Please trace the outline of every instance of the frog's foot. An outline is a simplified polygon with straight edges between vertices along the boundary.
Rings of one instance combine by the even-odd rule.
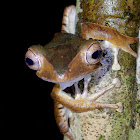
[[[116,64],[113,63],[112,68],[112,70],[117,71],[121,69],[120,65],[118,64],[120,63]]]
[[[81,98],[76,100],[75,99],[71,97],[66,94],[65,93],[65,92],[61,90],[61,86],[58,84],[55,85],[52,91],[51,95],[53,99],[59,102],[67,108],[72,111],[77,112],[84,112],[89,111],[95,109],[106,108],[110,108],[115,109],[120,112],[121,112],[122,108],[121,104],[120,103],[118,104],[103,104],[95,103],[94,101],[100,97],[100,96],[104,94],[109,90],[115,87],[120,87],[121,85],[120,80],[117,78],[115,78],[111,84],[99,92],[92,95],[84,99]]]
[[[62,25],[61,32],[65,32],[75,34],[75,21],[76,11],[76,7],[73,5],[69,5],[71,6],[66,7],[64,11],[62,22]]]
[[[121,113],[122,111],[123,113],[123,106],[121,102],[117,103],[118,108],[115,110]]]

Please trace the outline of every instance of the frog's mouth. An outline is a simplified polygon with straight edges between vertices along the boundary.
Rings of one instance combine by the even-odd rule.
[[[45,63],[45,60],[43,64],[47,63],[45,64],[47,65],[43,67],[42,66],[40,70],[36,72],[36,75],[40,78],[46,81],[54,83],[57,83],[61,85],[62,89],[66,89],[64,88],[72,86],[75,82],[81,81],[80,80],[82,79],[87,75],[91,73],[96,69],[102,65],[99,63],[98,63],[95,65],[88,66],[84,65],[81,62],[80,66],[77,62],[77,65],[71,66],[70,69],[69,69],[62,74],[57,73],[53,68],[51,64],[46,61]]]
[[[54,83],[62,85],[61,86],[61,90],[65,90],[66,88],[71,87],[74,83],[78,82],[83,79],[86,75],[82,75],[84,76],[81,76],[72,80],[64,82],[60,82],[52,81],[47,79],[41,78],[42,79],[46,81]],[[87,73],[87,75],[88,75],[88,74]]]

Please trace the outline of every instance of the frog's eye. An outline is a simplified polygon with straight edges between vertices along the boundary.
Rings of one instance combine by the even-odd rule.
[[[28,67],[33,70],[39,70],[40,68],[40,62],[37,56],[29,49],[26,54],[25,57],[25,61]]]
[[[100,47],[97,43],[93,43],[88,49],[86,53],[86,59],[87,63],[91,64],[91,65],[95,64],[99,62],[102,55],[102,51]]]

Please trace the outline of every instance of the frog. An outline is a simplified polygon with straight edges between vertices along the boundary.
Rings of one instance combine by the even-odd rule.
[[[33,45],[29,47],[25,55],[25,61],[27,65],[30,69],[35,70],[38,77],[45,81],[55,83],[51,93],[51,97],[53,98],[54,102],[54,113],[57,124],[62,134],[69,138],[71,140],[76,140],[76,136],[74,136],[70,128],[68,121],[71,116],[73,112],[81,113],[82,112],[91,111],[94,109],[99,109],[103,108],[114,109],[119,112],[123,112],[123,106],[121,102],[114,104],[105,104],[96,102],[96,100],[104,94],[109,90],[113,88],[118,88],[121,86],[121,82],[118,78],[114,78],[110,84],[99,92],[92,94],[88,96],[88,85],[91,80],[91,74],[96,70],[102,66],[100,62],[103,54],[102,45],[96,40],[99,39],[106,41],[110,41],[107,37],[112,35],[112,33],[117,32],[117,37],[122,35],[114,29],[101,25],[93,23],[81,23],[82,36],[77,35],[75,29],[75,24],[76,8],[73,4],[64,9],[64,13],[63,15],[61,33],[55,33],[54,38],[46,45],[44,47],[40,45]],[[114,42],[111,40],[110,44],[115,44],[116,48],[120,47],[120,48],[136,57],[136,54],[128,45],[132,43],[135,43],[137,39],[132,37],[124,36],[125,40],[130,39],[134,41],[127,42],[127,46],[123,41],[118,46],[115,36],[114,38]],[[69,92],[65,92],[67,88],[73,86],[74,84],[75,90],[75,94],[73,97]],[[82,93],[78,85],[78,83],[84,78],[84,87]],[[102,35],[100,37],[97,35],[92,36],[94,31]],[[102,32],[107,32],[104,34],[108,34],[106,39]],[[115,57],[115,65],[118,65],[116,58]],[[116,52],[114,56],[116,57]]]

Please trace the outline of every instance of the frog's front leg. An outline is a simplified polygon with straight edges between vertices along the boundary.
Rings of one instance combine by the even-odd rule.
[[[63,105],[69,109],[74,112],[84,112],[89,111],[94,109],[105,108],[110,108],[115,109],[119,112],[122,112],[122,104],[118,103],[119,104],[105,104],[97,103],[94,101],[109,90],[115,87],[119,87],[120,85],[120,81],[117,79],[115,79],[110,85],[99,92],[84,99],[81,98],[76,100],[75,99],[71,97],[66,94],[65,93],[65,92],[61,90],[61,86],[58,84],[55,85],[52,91],[51,95],[53,99],[59,102]]]
[[[75,138],[72,133],[70,128],[69,127],[68,122],[70,110],[69,110],[63,106],[63,105],[56,101],[54,101],[54,111],[56,122],[62,134],[66,136],[71,140],[75,140]]]

